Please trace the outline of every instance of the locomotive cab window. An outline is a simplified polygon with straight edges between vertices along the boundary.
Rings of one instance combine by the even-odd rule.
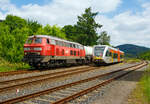
[[[29,38],[26,42],[27,44],[31,44],[33,40],[33,38]]]
[[[34,43],[42,43],[42,38],[35,38],[34,41]]]
[[[37,44],[42,43],[42,38],[38,38],[40,37],[36,38],[38,37],[34,38],[36,37],[32,38],[29,38],[26,42],[27,44],[31,44],[32,43]]]

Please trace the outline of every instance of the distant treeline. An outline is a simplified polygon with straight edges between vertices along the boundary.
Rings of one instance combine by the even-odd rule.
[[[13,62],[20,62],[23,58],[23,45],[28,37],[28,36],[40,34],[43,35],[49,35],[58,37],[64,39],[77,42],[82,44],[91,46],[97,44],[109,44],[110,38],[105,31],[101,33],[101,35],[97,33],[97,29],[102,27],[103,26],[97,23],[96,24],[95,18],[98,13],[93,13],[91,12],[91,8],[86,8],[84,13],[80,16],[78,16],[78,20],[76,24],[74,25],[67,25],[63,27],[62,28],[56,25],[51,26],[49,25],[43,26],[36,21],[30,20],[26,20],[20,17],[11,15],[7,15],[6,19],[0,22],[0,57],[1,57],[8,61]]]
[[[140,59],[146,60],[150,60],[150,50],[148,51],[147,51],[143,53],[142,53],[137,57]]]

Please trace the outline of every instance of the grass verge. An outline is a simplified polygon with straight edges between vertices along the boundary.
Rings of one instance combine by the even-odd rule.
[[[126,63],[130,63],[141,62],[141,60],[140,59],[132,58],[127,58],[129,59],[125,59],[124,62]]]
[[[1,58],[0,59],[0,72],[14,71],[17,70],[29,69],[31,67],[29,65],[21,62],[19,63],[11,63]]]
[[[141,79],[136,88],[132,93],[128,100],[129,104],[150,104],[150,64],[149,66],[145,71]]]

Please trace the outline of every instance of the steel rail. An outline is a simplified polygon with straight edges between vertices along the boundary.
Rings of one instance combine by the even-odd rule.
[[[7,76],[15,75],[22,74],[30,73],[35,72],[39,72],[39,70],[19,70],[17,71],[4,72],[0,72],[0,77]]]
[[[31,98],[38,97],[38,96],[54,92],[55,91],[56,91],[67,88],[72,86],[77,85],[81,83],[87,82],[98,78],[112,74],[116,72],[117,72],[131,68],[141,65],[141,63],[139,64],[125,68],[120,69],[116,71],[114,71],[107,73],[96,76],[89,78],[78,81],[63,85],[52,88],[42,91],[27,95],[22,96],[15,98],[11,99],[1,102],[0,103],[1,104],[10,104],[20,102]]]

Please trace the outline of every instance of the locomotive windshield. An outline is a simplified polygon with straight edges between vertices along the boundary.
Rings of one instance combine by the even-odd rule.
[[[105,47],[95,47],[94,50],[94,55],[97,56],[102,56],[104,51]]]
[[[36,43],[34,44],[42,43],[42,38],[29,38],[26,42],[27,44]]]

